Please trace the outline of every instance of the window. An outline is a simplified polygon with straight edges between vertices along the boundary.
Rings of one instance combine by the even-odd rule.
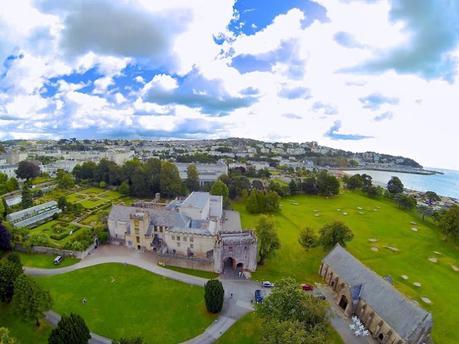
[[[190,248],[193,249],[194,248],[194,244],[190,244]]]
[[[136,236],[136,242],[139,243],[140,243],[140,239],[139,236]]]
[[[180,241],[180,236],[177,236],[177,241]]]
[[[180,247],[180,242],[177,242],[177,247]]]
[[[185,241],[187,241],[187,237],[183,237],[183,241],[187,242]]]
[[[158,230],[157,226],[154,227],[154,232],[157,232]]]
[[[173,235],[171,236],[172,240],[175,240],[175,236]]]
[[[190,242],[193,242],[194,241],[193,237],[190,237]]]
[[[161,225],[160,230],[161,234],[163,231],[163,227]]]

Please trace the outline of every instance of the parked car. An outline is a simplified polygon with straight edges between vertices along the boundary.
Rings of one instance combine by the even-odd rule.
[[[326,296],[318,289],[314,289],[312,293],[313,297],[323,300],[326,300]]]
[[[266,288],[270,288],[274,287],[274,284],[272,282],[268,281],[263,281],[262,284],[263,287]]]
[[[257,289],[255,292],[255,299],[256,303],[262,304],[261,303],[263,302],[263,298],[261,290]]]
[[[56,256],[54,260],[54,264],[57,265],[59,265],[63,260],[63,256]]]
[[[314,287],[312,285],[304,283],[305,284],[301,284],[302,289],[305,291],[313,291],[314,289]]]

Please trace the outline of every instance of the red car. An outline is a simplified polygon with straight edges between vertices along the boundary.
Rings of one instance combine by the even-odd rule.
[[[304,292],[305,291],[313,291],[314,287],[312,285],[304,283],[305,284],[301,284],[301,286]]]

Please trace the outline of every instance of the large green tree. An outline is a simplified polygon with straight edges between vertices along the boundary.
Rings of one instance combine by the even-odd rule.
[[[342,246],[345,247],[347,242],[353,239],[353,234],[350,228],[340,221],[336,221],[330,224],[327,224],[320,229],[319,233],[320,233],[318,241],[323,247],[326,251],[332,248],[338,243]]]
[[[187,168],[187,177],[185,182],[187,187],[189,191],[198,191],[200,188],[199,178],[199,174],[195,164],[190,164]]]
[[[53,329],[48,339],[48,344],[87,344],[89,339],[91,338],[89,329],[86,324],[82,317],[74,313],[70,313],[70,315],[63,315],[56,328]]]
[[[5,259],[0,262],[0,301],[9,303],[12,299],[14,294],[15,286],[16,279],[22,274],[22,264],[16,262],[11,259]]]
[[[387,185],[387,190],[388,190],[390,194],[395,195],[399,194],[403,192],[404,186],[403,184],[399,178],[395,176],[393,176],[389,181]]]
[[[34,162],[25,160],[20,162],[19,162],[17,170],[15,171],[18,178],[25,179],[29,180],[30,179],[37,177],[40,175],[40,167]]]
[[[28,183],[27,182],[23,184],[22,190],[22,194],[21,205],[22,209],[26,209],[33,206],[33,200],[31,191]]]
[[[11,234],[5,226],[2,221],[0,215],[0,251],[6,251],[11,249]]]
[[[262,336],[263,342],[275,344],[304,343],[323,344],[327,343],[328,308],[325,302],[313,297],[310,293],[306,293],[300,288],[295,280],[291,278],[279,280],[276,286],[262,304],[257,305],[257,313],[262,319]]]
[[[224,289],[222,284],[219,280],[211,279],[205,285],[205,290],[204,297],[207,310],[212,313],[218,313],[222,310],[224,299]]]
[[[179,195],[183,194],[184,189],[183,184],[180,178],[179,172],[175,164],[168,161],[163,161],[161,165],[160,180],[160,186],[161,194],[166,197],[175,197]]]
[[[217,180],[217,181],[213,183],[209,194],[221,196],[223,197],[223,203],[225,207],[228,206],[229,200],[229,190],[226,184],[220,180]]]
[[[416,199],[413,196],[400,193],[395,195],[395,200],[400,208],[402,209],[409,210],[415,208],[417,203]]]
[[[449,237],[453,238],[455,241],[459,241],[459,206],[455,205],[449,209],[440,213],[438,222],[440,228],[443,233]]]
[[[69,189],[74,187],[75,185],[75,181],[73,175],[61,169],[57,170],[56,178],[58,185],[59,188],[64,189]]]
[[[322,171],[318,174],[317,179],[317,183],[318,189],[320,194],[324,196],[329,196],[338,195],[340,186],[338,179],[334,176],[331,175],[326,172],[328,171]]]
[[[26,320],[35,320],[37,324],[43,313],[45,311],[49,310],[51,306],[51,298],[49,292],[42,289],[38,284],[38,283],[29,277],[22,274],[16,278],[14,285],[14,294],[12,300],[12,307],[19,316]]]
[[[308,250],[311,248],[315,247],[317,244],[318,238],[315,232],[312,228],[308,227],[306,227],[300,231],[298,239],[299,244],[306,250]]]
[[[353,190],[362,188],[363,184],[363,179],[361,175],[360,174],[356,174],[354,175],[353,175],[347,179],[346,184],[347,188]]]
[[[265,259],[273,255],[274,255],[275,251],[280,248],[280,241],[276,231],[275,224],[272,218],[263,215],[260,217],[256,226],[256,232],[258,243],[258,255],[259,259],[258,263],[263,266]]]

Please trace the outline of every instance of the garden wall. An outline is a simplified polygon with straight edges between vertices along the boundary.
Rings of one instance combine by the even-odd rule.
[[[213,260],[204,259],[196,258],[191,258],[174,255],[164,254],[157,254],[158,259],[158,263],[162,263],[165,265],[169,265],[184,268],[199,270],[214,272],[214,265]]]
[[[96,248],[96,243],[94,243],[84,251],[75,251],[55,248],[40,246],[33,246],[30,248],[26,248],[18,244],[15,245],[15,250],[22,252],[26,252],[39,253],[53,255],[60,255],[65,257],[69,257],[69,256],[81,259],[85,258],[89,254]]]

